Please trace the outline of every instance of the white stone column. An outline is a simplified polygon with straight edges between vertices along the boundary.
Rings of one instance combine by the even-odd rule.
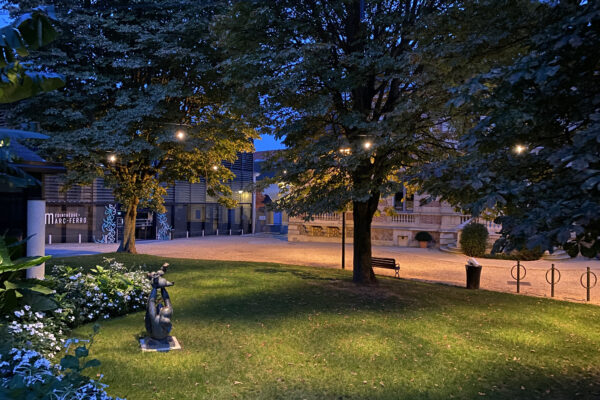
[[[45,200],[27,200],[27,237],[32,236],[27,242],[27,256],[45,256],[45,220],[46,204]],[[26,274],[27,278],[44,279],[45,264],[41,264],[41,265],[27,269]]]

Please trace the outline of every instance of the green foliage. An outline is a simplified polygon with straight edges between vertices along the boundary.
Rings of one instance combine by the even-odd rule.
[[[229,89],[222,84],[218,64],[221,60],[209,37],[209,26],[215,13],[219,12],[226,3],[218,1],[139,1],[132,3],[123,1],[83,3],[77,0],[55,0],[61,36],[50,46],[35,52],[34,62],[68,76],[66,88],[49,96],[40,96],[21,103],[7,114],[12,122],[37,121],[52,138],[44,142],[43,147],[50,159],[63,162],[67,168],[66,185],[91,183],[95,178],[101,178],[125,209],[132,209],[125,220],[126,230],[134,224],[136,207],[147,207],[163,213],[166,190],[177,180],[206,183],[207,193],[226,206],[235,206],[228,183],[234,176],[221,162],[235,162],[238,152],[251,151],[256,132],[227,104]],[[178,130],[185,132],[183,141],[175,137]],[[25,1],[30,6],[37,5],[37,0]],[[68,64],[63,61],[65,54],[69,59]]]
[[[574,242],[566,242],[563,247],[567,254],[572,258],[574,258],[578,256],[579,252],[579,247],[578,243]]]
[[[31,279],[29,280],[24,280],[19,276],[19,272],[41,264],[51,258],[51,256],[45,256],[25,257],[14,260],[11,259],[11,247],[16,249],[21,242],[14,243],[10,246],[6,244],[4,236],[0,236],[0,311],[5,312],[10,312],[19,307],[25,305],[30,305],[36,310],[47,310],[56,308],[56,304],[48,297],[55,291],[48,287],[46,282]]]
[[[139,269],[129,271],[121,264],[112,259],[104,259],[104,267],[98,265],[87,272],[79,268],[62,265],[55,265],[47,279],[57,291],[57,298],[62,308],[69,310],[69,326],[76,326],[99,319],[105,319],[126,314],[132,312],[143,310],[147,297],[151,290],[151,286],[147,276],[147,272]]]
[[[429,242],[433,240],[433,239],[432,235],[428,232],[424,231],[419,231],[415,236],[415,240],[419,241],[420,242]]]
[[[281,182],[282,193],[276,205],[293,215],[335,212],[352,204],[354,213],[354,242],[361,257],[354,257],[354,269],[364,278],[372,268],[362,263],[370,259],[369,227],[380,198],[402,190],[403,178],[433,160],[444,158],[453,148],[455,129],[448,129],[449,111],[444,106],[451,97],[447,89],[455,82],[462,82],[476,71],[487,71],[499,57],[494,50],[503,55],[514,48],[509,37],[491,44],[482,35],[484,31],[510,32],[512,21],[497,17],[492,23],[484,18],[497,12],[498,2],[486,1],[487,13],[473,19],[481,2],[457,1],[366,1],[361,9],[361,1],[304,2],[296,0],[261,2],[247,0],[234,2],[231,12],[217,20],[214,30],[220,45],[229,57],[222,65],[228,81],[238,87],[231,104],[272,130],[289,148],[273,158],[270,169],[278,173],[270,182]],[[444,47],[433,45],[451,36],[460,44],[468,43],[474,51],[448,63]],[[438,21],[451,13],[463,25],[472,27],[466,34],[448,31],[447,24]],[[530,5],[529,1],[506,2],[518,6],[508,8],[517,16]],[[477,54],[477,50],[488,51],[484,58]]]
[[[475,76],[454,91],[453,108],[461,111],[464,119],[470,121],[472,129],[460,138],[457,152],[443,162],[425,169],[425,190],[463,208],[467,212],[476,216],[488,209],[495,209],[500,216],[496,221],[502,224],[502,238],[496,245],[496,251],[539,247],[544,250],[565,244],[575,235],[576,242],[591,245],[590,254],[600,251],[600,143],[597,139],[600,126],[600,82],[598,78],[600,35],[600,2],[582,2],[558,1],[539,3],[535,19],[531,21],[528,34],[519,39],[525,50],[509,64]]]
[[[46,92],[60,88],[65,84],[63,78],[59,75],[43,71],[35,72],[21,63],[20,59],[29,56],[30,52],[48,44],[56,38],[57,33],[53,26],[52,14],[47,14],[48,8],[38,8],[31,13],[23,14],[20,19],[10,26],[0,28],[0,36],[2,40],[0,44],[0,103],[13,103],[22,99],[31,97],[41,92]]]
[[[485,254],[485,252],[488,236],[488,232],[485,225],[478,223],[471,222],[463,228],[460,239],[460,247],[467,256],[474,257],[479,257]]]
[[[93,334],[86,340],[71,339],[69,343],[68,352],[60,361],[60,370],[41,354],[33,350],[15,348],[0,354],[0,399],[43,399],[58,398],[68,400],[86,399],[111,400],[113,399],[105,393],[105,385],[84,375],[85,369],[97,367],[101,364],[97,359],[89,359],[89,350],[93,343],[95,334],[99,331],[96,325]],[[75,349],[71,351],[72,344],[76,345]]]

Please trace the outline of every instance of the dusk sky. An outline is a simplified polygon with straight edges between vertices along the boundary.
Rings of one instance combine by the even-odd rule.
[[[280,141],[276,140],[273,136],[269,135],[263,135],[261,139],[254,141],[255,149],[257,151],[261,151],[281,149],[285,147]]]

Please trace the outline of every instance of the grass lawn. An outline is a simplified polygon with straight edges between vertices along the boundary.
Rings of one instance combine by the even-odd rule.
[[[103,363],[93,374],[102,372],[110,394],[135,399],[446,399],[450,398],[555,399],[600,398],[600,307],[485,291],[469,291],[459,288],[381,277],[378,287],[356,287],[351,282],[351,274],[346,271],[270,264],[172,259],[142,255],[109,255],[129,265],[145,264],[154,271],[165,261],[171,264],[167,278],[176,284],[169,290],[174,306],[174,334],[182,344],[184,350],[170,353],[141,353],[137,340],[144,328],[143,312],[103,322],[91,353]],[[49,265],[62,263],[74,266],[91,266],[99,263],[103,255],[52,259]],[[92,329],[90,325],[76,330],[75,335],[84,335]]]

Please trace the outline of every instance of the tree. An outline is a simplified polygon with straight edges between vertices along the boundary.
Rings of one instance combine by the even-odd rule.
[[[561,1],[547,5],[544,13],[538,14],[537,24],[528,37],[527,51],[508,65],[474,77],[454,92],[453,106],[475,123],[472,129],[461,137],[456,154],[442,162],[429,166],[425,172],[425,190],[439,196],[475,215],[493,210],[502,226],[502,238],[496,244],[495,251],[526,247],[552,250],[554,246],[575,242],[584,247],[584,253],[598,254],[600,250],[600,116],[600,76],[597,69],[600,63],[600,4],[596,2]]]
[[[13,24],[0,28],[0,77],[0,103],[13,103],[19,100],[33,96],[39,93],[54,90],[64,85],[62,77],[56,74],[47,72],[37,72],[26,68],[27,63],[23,64],[20,59],[27,57],[30,52],[48,44],[55,39],[57,33],[52,24],[53,14],[51,9],[45,8],[38,8],[29,13],[25,13]]]
[[[222,166],[222,161],[234,162],[239,151],[251,151],[254,133],[243,120],[223,106],[229,92],[220,84],[219,55],[210,41],[208,27],[213,16],[225,3],[217,1],[86,1],[64,0],[55,2],[62,35],[49,50],[36,53],[36,61],[45,67],[61,72],[68,77],[66,87],[57,95],[29,100],[12,112],[13,120],[26,119],[40,122],[44,132],[53,137],[43,145],[49,155],[67,166],[66,184],[86,184],[101,176],[125,211],[123,235],[119,251],[135,253],[135,221],[138,207],[148,207],[164,213],[163,198],[167,187],[177,180],[206,181],[208,194],[217,198],[223,205],[234,206],[230,189],[226,182],[233,178],[231,171]],[[41,103],[46,111],[39,113]]]
[[[40,8],[24,15],[17,21],[11,25],[0,28],[0,36],[2,40],[0,44],[0,103],[13,103],[41,92],[53,90],[64,86],[64,81],[60,75],[46,72],[36,72],[26,68],[19,60],[29,55],[29,51],[34,50],[51,42],[56,36],[56,31],[52,25],[52,13],[48,14],[49,10]],[[20,168],[11,165],[14,157],[10,149],[10,139],[0,130],[0,186],[12,188],[30,186],[38,183],[35,179]]]
[[[470,33],[481,34],[486,29],[509,30],[510,21],[495,19],[496,26],[488,25],[479,15],[470,23],[464,2],[426,0],[384,1],[309,1],[287,0],[264,2],[247,0],[236,2],[229,14],[216,20],[215,33],[229,58],[223,64],[228,79],[240,86],[234,104],[263,120],[289,148],[272,161],[278,174],[273,180],[283,182],[282,195],[277,205],[295,216],[342,210],[351,203],[354,223],[354,255],[353,278],[355,282],[369,283],[375,281],[371,263],[371,223],[381,197],[401,190],[403,175],[451,151],[454,131],[443,126],[448,117],[444,104],[450,98],[446,87],[463,80],[472,71],[493,66],[493,56],[483,57],[460,69],[460,63],[451,68],[436,58],[443,58],[440,47],[432,54],[430,44],[442,38],[449,29],[434,18],[449,15],[462,18],[462,23],[470,27]],[[471,4],[484,3],[489,17],[497,4],[484,1]],[[523,11],[525,2],[506,2],[519,4],[512,12]],[[498,39],[497,48],[506,45],[510,38]],[[486,45],[484,40],[472,45],[474,50]],[[472,41],[472,36],[463,34],[461,40]]]

